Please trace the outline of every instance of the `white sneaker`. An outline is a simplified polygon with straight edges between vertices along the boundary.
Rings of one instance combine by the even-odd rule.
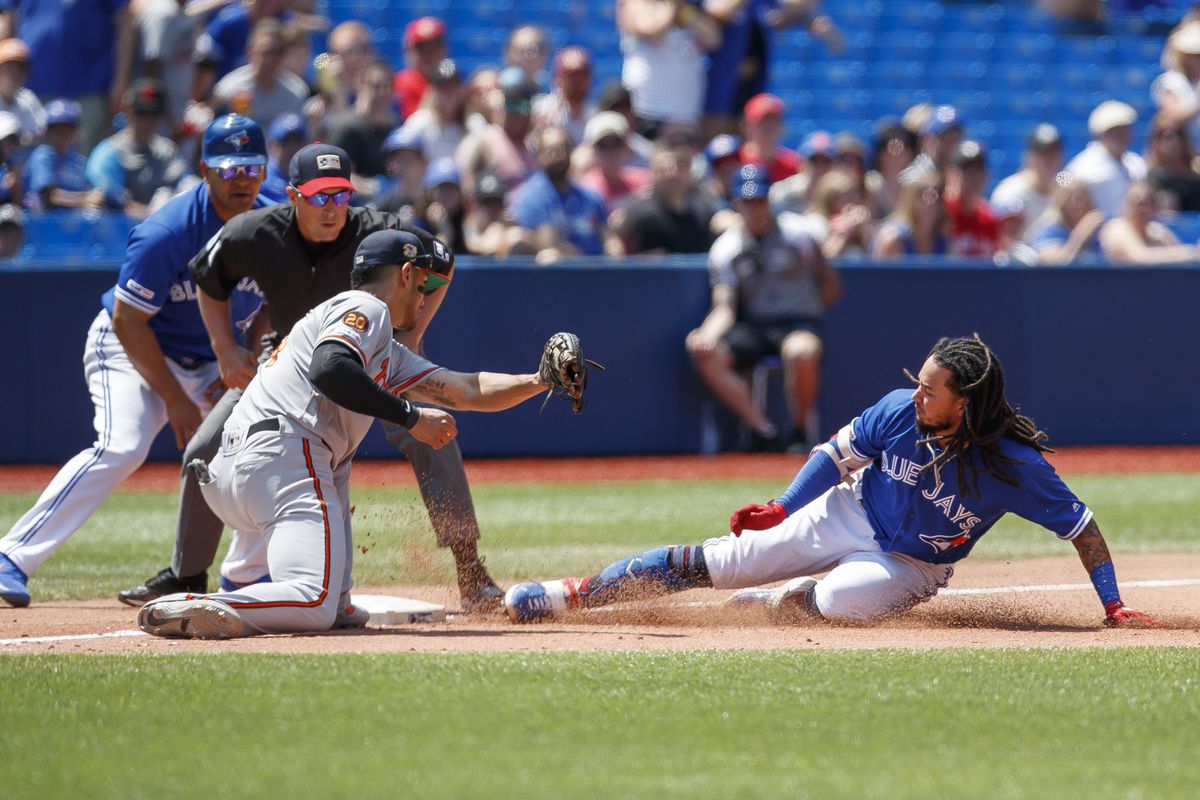
[[[527,582],[514,585],[505,593],[503,604],[505,611],[511,620],[516,623],[525,623],[549,618],[580,606],[579,589],[580,578],[565,578],[543,582]]]
[[[156,636],[180,638],[224,639],[238,637],[242,631],[243,620],[235,609],[220,601],[207,598],[176,600],[158,600],[147,603],[139,610],[138,623],[141,630]]]
[[[726,601],[725,606],[732,608],[765,608],[776,623],[793,622],[820,617],[810,595],[817,583],[816,579],[806,576],[802,576],[790,580],[784,584],[773,589],[749,588],[737,592]]]

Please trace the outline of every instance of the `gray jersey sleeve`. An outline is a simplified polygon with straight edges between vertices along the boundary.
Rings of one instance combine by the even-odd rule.
[[[414,353],[401,343],[391,340],[388,359],[386,363],[386,381],[383,385],[386,390],[398,396],[427,380],[430,376],[445,369]]]
[[[358,355],[365,369],[374,376],[383,369],[384,360],[389,357],[392,338],[391,320],[386,305],[373,295],[359,291],[349,291],[336,296],[326,306],[313,347],[327,341],[334,341],[347,345]]]

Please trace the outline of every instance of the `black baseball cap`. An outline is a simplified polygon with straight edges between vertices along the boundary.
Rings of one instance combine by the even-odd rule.
[[[360,273],[372,266],[413,264],[428,274],[423,290],[426,294],[450,282],[451,256],[449,249],[439,240],[431,236],[427,243],[411,232],[393,229],[374,232],[364,238],[357,248],[351,274]]]
[[[294,155],[289,164],[288,173],[289,183],[303,195],[308,196],[330,190],[343,190],[356,191],[350,179],[351,173],[351,161],[349,155],[342,149],[333,145],[317,143],[305,146]]]

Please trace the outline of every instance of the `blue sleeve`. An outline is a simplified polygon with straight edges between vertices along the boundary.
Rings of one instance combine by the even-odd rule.
[[[513,218],[519,226],[526,229],[534,230],[551,221],[547,206],[539,192],[534,191],[535,187],[527,187],[514,198]]]
[[[1092,512],[1066,485],[1051,466],[1039,452],[1031,456],[1027,453],[1012,453],[1011,456],[1027,462],[1016,469],[1019,486],[1012,489],[1012,496],[1008,504],[1011,511],[1021,517],[1051,530],[1061,539],[1068,540],[1075,538],[1092,519]],[[1029,453],[1036,452],[1028,448]]]
[[[116,299],[150,314],[156,313],[166,303],[172,282],[171,265],[181,263],[180,238],[167,229],[153,222],[143,222],[132,229],[129,236],[125,259],[121,267],[115,289]]]
[[[850,443],[855,455],[863,460],[872,460],[879,456],[887,447],[890,434],[900,425],[907,426],[912,420],[915,414],[912,402],[912,391],[907,389],[899,389],[891,392],[852,421],[852,434]]]
[[[824,450],[816,450],[805,463],[793,481],[778,500],[787,512],[789,516],[813,501],[839,482],[841,476],[838,466]]]
[[[28,191],[40,193],[49,188],[53,188],[56,184],[51,156],[52,150],[44,145],[35,149],[30,156],[26,165],[26,185]]]
[[[85,174],[90,184],[102,190],[113,200],[117,200],[119,195],[125,190],[125,174],[117,153],[111,142],[100,142],[88,158]]]

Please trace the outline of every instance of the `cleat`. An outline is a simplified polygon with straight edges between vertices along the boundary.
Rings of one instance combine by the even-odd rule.
[[[206,594],[208,583],[207,573],[181,578],[177,578],[169,566],[138,586],[118,592],[117,599],[122,603],[132,606],[141,606],[148,602],[168,595],[184,593],[197,594]]]
[[[21,608],[29,605],[31,598],[27,588],[28,576],[6,556],[0,553],[0,598],[11,606]]]
[[[503,607],[510,620],[515,623],[527,623],[549,618],[580,606],[579,578],[563,578],[565,579],[542,582],[528,582],[515,585],[508,590],[503,599]]]
[[[333,629],[356,629],[365,628],[370,619],[370,613],[364,609],[357,607],[351,603],[338,611],[333,625]]]
[[[812,592],[817,583],[816,579],[804,575],[790,580],[781,586],[773,589],[750,588],[737,592],[726,601],[725,607],[739,609],[761,608],[767,611],[773,622],[779,624],[800,622],[807,619],[818,619],[822,617],[813,600]]]
[[[138,623],[141,630],[152,635],[175,638],[225,639],[236,637],[241,633],[243,622],[237,611],[225,603],[208,598],[160,600],[150,602],[143,606],[138,615]]]
[[[458,582],[462,608],[467,612],[499,613],[502,609],[505,593],[490,577],[480,558],[476,558],[467,563],[460,565],[458,571]]]

